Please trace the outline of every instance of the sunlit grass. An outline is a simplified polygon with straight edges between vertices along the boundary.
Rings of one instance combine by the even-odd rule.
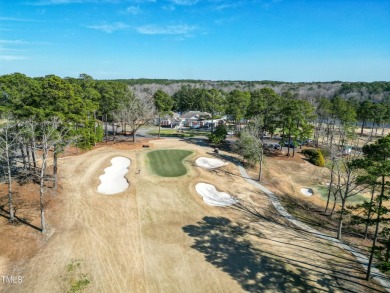
[[[192,154],[192,151],[180,150],[171,149],[169,150],[158,150],[147,153],[147,159],[150,169],[153,173],[162,177],[176,177],[184,175],[187,173],[187,169],[185,165],[181,162],[187,157]]]

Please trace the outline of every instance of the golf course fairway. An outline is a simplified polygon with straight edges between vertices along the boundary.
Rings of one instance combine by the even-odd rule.
[[[148,164],[151,171],[155,174],[162,177],[176,177],[184,175],[187,173],[187,169],[183,163],[183,160],[187,157],[192,154],[192,151],[182,150],[170,149],[168,150],[158,150],[147,153]]]

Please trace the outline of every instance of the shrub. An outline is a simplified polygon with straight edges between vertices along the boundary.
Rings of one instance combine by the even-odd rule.
[[[211,143],[218,144],[219,144],[225,140],[227,135],[227,130],[225,126],[226,125],[218,125],[214,132],[209,135],[209,139]]]
[[[317,150],[315,149],[304,149],[303,151],[302,149],[302,154],[306,157],[308,158],[314,155],[315,152],[316,154]]]
[[[325,165],[325,160],[323,156],[321,151],[316,149],[305,149],[307,150],[302,150],[302,154],[304,154],[309,160],[309,162],[315,165],[320,167],[324,167]]]
[[[321,148],[321,152],[324,158],[329,158],[331,155],[331,153],[329,149],[325,148]]]

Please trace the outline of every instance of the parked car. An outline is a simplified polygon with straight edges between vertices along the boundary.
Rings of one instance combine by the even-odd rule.
[[[282,148],[281,145],[280,145],[276,143],[274,144],[273,145],[273,149],[281,149]]]
[[[264,147],[270,149],[281,149],[281,146],[277,143],[270,143],[268,144],[264,144]]]
[[[307,139],[303,140],[303,143],[301,144],[305,145],[309,145],[313,143],[314,141],[311,139]]]
[[[287,140],[287,142],[284,142],[284,147],[296,148],[295,147],[297,146],[293,143],[295,142],[290,142],[290,144]]]

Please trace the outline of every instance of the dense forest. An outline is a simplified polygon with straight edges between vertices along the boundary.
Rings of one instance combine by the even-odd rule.
[[[259,116],[262,121],[260,133],[274,135],[277,131],[288,135],[289,141],[313,137],[317,143],[321,136],[322,143],[331,141],[330,129],[339,126],[339,140],[343,144],[347,136],[351,134],[353,126],[360,125],[362,134],[365,126],[371,126],[371,136],[384,132],[384,127],[390,120],[390,82],[354,83],[344,83],[339,81],[320,83],[290,83],[271,81],[236,81],[162,80],[147,79],[127,80],[95,80],[87,74],[82,74],[77,78],[63,78],[53,75],[35,78],[31,78],[19,73],[0,76],[0,112],[3,117],[7,115],[16,121],[46,121],[56,117],[68,130],[68,135],[72,136],[77,146],[86,149],[90,148],[107,136],[107,123],[114,122],[120,124],[125,132],[127,128],[135,140],[135,134],[139,127],[153,120],[155,117],[173,112],[204,111],[212,114],[212,118],[227,115],[239,130],[241,124]],[[163,98],[160,102],[155,101],[158,97]]]
[[[328,142],[330,125],[340,125],[340,142],[350,131],[352,126],[361,125],[361,135],[365,126],[370,125],[372,129],[371,135],[383,132],[385,124],[390,121],[390,82],[354,83],[344,83],[339,81],[319,83],[290,83],[271,81],[219,81],[132,79],[124,80],[95,80],[87,74],[82,74],[77,78],[63,78],[53,75],[35,78],[31,78],[19,73],[0,76],[0,113],[9,117],[16,121],[46,121],[56,117],[65,125],[74,139],[77,146],[86,149],[91,148],[107,134],[107,122],[118,122],[126,132],[126,127],[134,135],[140,126],[153,120],[156,116],[165,115],[172,112],[203,111],[211,113],[213,118],[225,115],[240,129],[240,124],[259,116],[262,120],[261,133],[273,135],[277,130],[288,134],[290,139],[301,139],[313,136],[318,141],[319,137],[325,137]],[[165,97],[165,102],[156,103],[156,97]],[[168,109],[164,103],[169,103]]]
[[[335,96],[340,96],[344,98],[350,98],[352,97],[358,101],[369,99],[375,102],[381,101],[390,95],[390,82],[343,82],[339,81],[325,82],[304,82],[296,83],[272,81],[217,81],[195,80],[174,80],[152,79],[128,79],[124,80],[117,80],[129,85],[133,91],[140,94],[144,93],[149,94],[155,92],[158,88],[171,95],[178,91],[183,86],[188,86],[194,88],[212,89],[212,88],[227,92],[234,90],[249,91],[264,88],[270,88],[278,94],[285,92],[289,92],[297,96],[302,99],[313,99],[321,97],[331,98]]]

